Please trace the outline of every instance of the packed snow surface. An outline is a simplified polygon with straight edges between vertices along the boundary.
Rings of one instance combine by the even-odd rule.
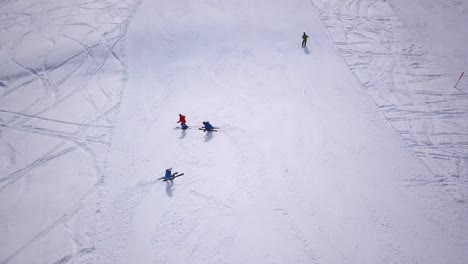
[[[0,263],[356,263],[468,263],[468,82],[464,77],[454,86],[466,66],[468,33],[459,23],[468,19],[468,1],[338,0],[179,1],[169,0],[45,1],[0,1]],[[185,174],[171,182],[158,180],[168,167]],[[183,131],[176,122],[179,114],[186,114],[189,128]],[[215,133],[198,130],[206,120],[218,128]],[[306,48],[300,48],[303,31],[310,35]]]

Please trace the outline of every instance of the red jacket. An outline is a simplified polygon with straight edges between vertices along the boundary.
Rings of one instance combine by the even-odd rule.
[[[186,122],[185,116],[184,115],[180,115],[179,117],[179,121],[177,123],[185,124]]]

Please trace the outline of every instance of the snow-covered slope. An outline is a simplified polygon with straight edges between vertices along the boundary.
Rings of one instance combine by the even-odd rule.
[[[468,192],[468,122],[468,95],[460,89],[453,86],[459,75],[448,74],[438,63],[438,56],[434,56],[425,49],[420,40],[414,37],[385,1],[351,1],[343,3],[328,0],[329,4],[317,3],[315,6],[332,40],[352,71],[393,128],[397,131],[418,156],[432,176],[422,180],[421,184],[435,182],[445,187],[452,197],[464,207],[465,197]]]
[[[466,196],[466,96],[446,85],[451,80],[429,51],[414,38],[391,6],[383,0],[367,1],[240,0],[231,2],[212,0],[192,1],[144,0],[132,14],[136,2],[74,2],[68,6],[55,6],[50,2],[28,6],[23,10],[8,0],[0,4],[8,8],[4,21],[2,33],[12,41],[1,42],[2,70],[1,119],[0,263],[382,263],[465,263],[468,258],[468,233]],[[38,30],[21,20],[27,8],[32,8],[40,13],[25,16],[33,20],[55,11],[65,16],[57,32],[48,25],[62,17],[46,19],[38,37],[30,39]],[[50,39],[44,56],[29,55],[20,60],[21,43],[27,40],[42,43]],[[186,174],[172,183],[157,181],[167,167]],[[218,132],[206,133],[197,129],[206,119],[219,128]],[[183,131],[176,128],[179,113],[186,115],[190,129]],[[66,30],[70,27],[93,28],[72,36]],[[304,30],[310,36],[307,49],[299,47]],[[71,44],[57,45],[61,40],[77,44],[77,50],[69,51]],[[77,97],[67,97],[63,88],[76,90]],[[57,67],[47,68],[52,56],[57,56]],[[123,70],[126,78],[122,94],[119,79]],[[84,10],[93,14],[92,18],[80,16]],[[62,78],[71,83],[54,86]],[[125,53],[117,49],[124,39]],[[126,34],[126,19],[133,17]],[[15,31],[14,25],[30,33]],[[63,77],[50,77],[53,73],[62,73]]]
[[[418,0],[414,1],[394,0],[387,0],[397,15],[405,24],[408,29],[424,46],[432,55],[436,57],[438,62],[448,73],[457,74],[467,70],[468,64],[468,52],[466,48],[468,44],[468,28],[466,24],[468,17],[468,1],[464,0],[451,0],[447,1],[435,0]],[[464,80],[464,85],[459,86],[468,94],[468,81]]]
[[[127,34],[128,80],[122,103],[119,124],[115,134],[109,173],[103,187],[102,227],[98,233],[96,254],[106,263],[385,263],[389,262],[408,263],[463,263],[466,249],[464,214],[452,214],[458,206],[441,185],[412,187],[433,176],[388,124],[334,47],[310,3],[302,1],[241,1],[230,4],[213,1],[196,2],[153,1],[143,3],[139,8]],[[186,174],[172,184],[155,181],[168,166]],[[205,119],[220,127],[219,133],[206,134],[196,129]],[[190,131],[173,130],[179,113],[187,114]],[[307,31],[311,37],[308,50],[299,48],[301,31]]]
[[[124,63],[122,46],[126,25],[136,5],[135,1],[76,1],[46,0],[41,1],[20,0],[16,1],[0,1],[0,263],[47,263],[83,260],[94,250],[90,235],[95,229],[88,216],[95,214],[97,189],[105,171],[108,150],[111,143],[111,137],[119,109]]]

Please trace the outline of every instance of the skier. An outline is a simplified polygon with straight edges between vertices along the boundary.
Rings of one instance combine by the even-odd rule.
[[[183,128],[184,130],[188,128],[188,126],[186,124],[186,119],[184,115],[180,114],[179,115],[179,121],[176,123],[181,123],[182,130]]]
[[[304,32],[302,36],[303,42],[302,40],[302,45],[303,49],[305,46],[306,48],[307,40],[309,36]]]
[[[210,121],[205,121],[203,122],[204,126],[203,129],[204,133],[206,131],[210,131],[214,130],[214,127],[208,122]]]
[[[171,181],[176,178],[184,175],[184,173],[177,173],[179,172],[172,173],[172,168],[169,168],[165,170],[165,173],[163,177],[157,179],[158,181],[160,180],[167,181]]]
[[[167,180],[172,180],[174,179],[174,175],[172,175],[171,170],[172,172],[172,168],[168,168],[167,170],[166,168],[164,179]]]

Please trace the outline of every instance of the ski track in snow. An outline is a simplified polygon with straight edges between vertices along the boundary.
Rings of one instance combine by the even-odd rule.
[[[455,201],[466,207],[466,195],[468,195],[468,95],[462,91],[452,87],[459,76],[445,73],[438,65],[435,59],[414,39],[399,18],[395,16],[392,9],[385,1],[379,0],[318,1],[310,0],[321,19],[337,49],[385,117],[417,155],[432,174],[432,178],[412,180],[407,184],[413,186],[431,184],[444,186]]]
[[[106,158],[121,101],[122,77],[125,70],[123,44],[126,27],[138,1],[74,1],[0,1],[0,8],[0,134],[0,199],[2,203],[0,214],[0,235],[3,239],[0,244],[0,263],[64,263],[83,261],[94,249],[93,241],[88,238],[92,225],[79,227],[75,215],[78,211],[85,216],[96,210],[92,202],[85,208],[83,203],[94,200],[106,169]],[[36,188],[31,182],[45,182],[49,191],[44,195],[39,183]],[[36,206],[48,214],[34,213]],[[64,241],[59,240],[60,234],[69,234]],[[38,219],[32,225],[28,218],[33,216]],[[38,255],[39,250],[50,254]]]

